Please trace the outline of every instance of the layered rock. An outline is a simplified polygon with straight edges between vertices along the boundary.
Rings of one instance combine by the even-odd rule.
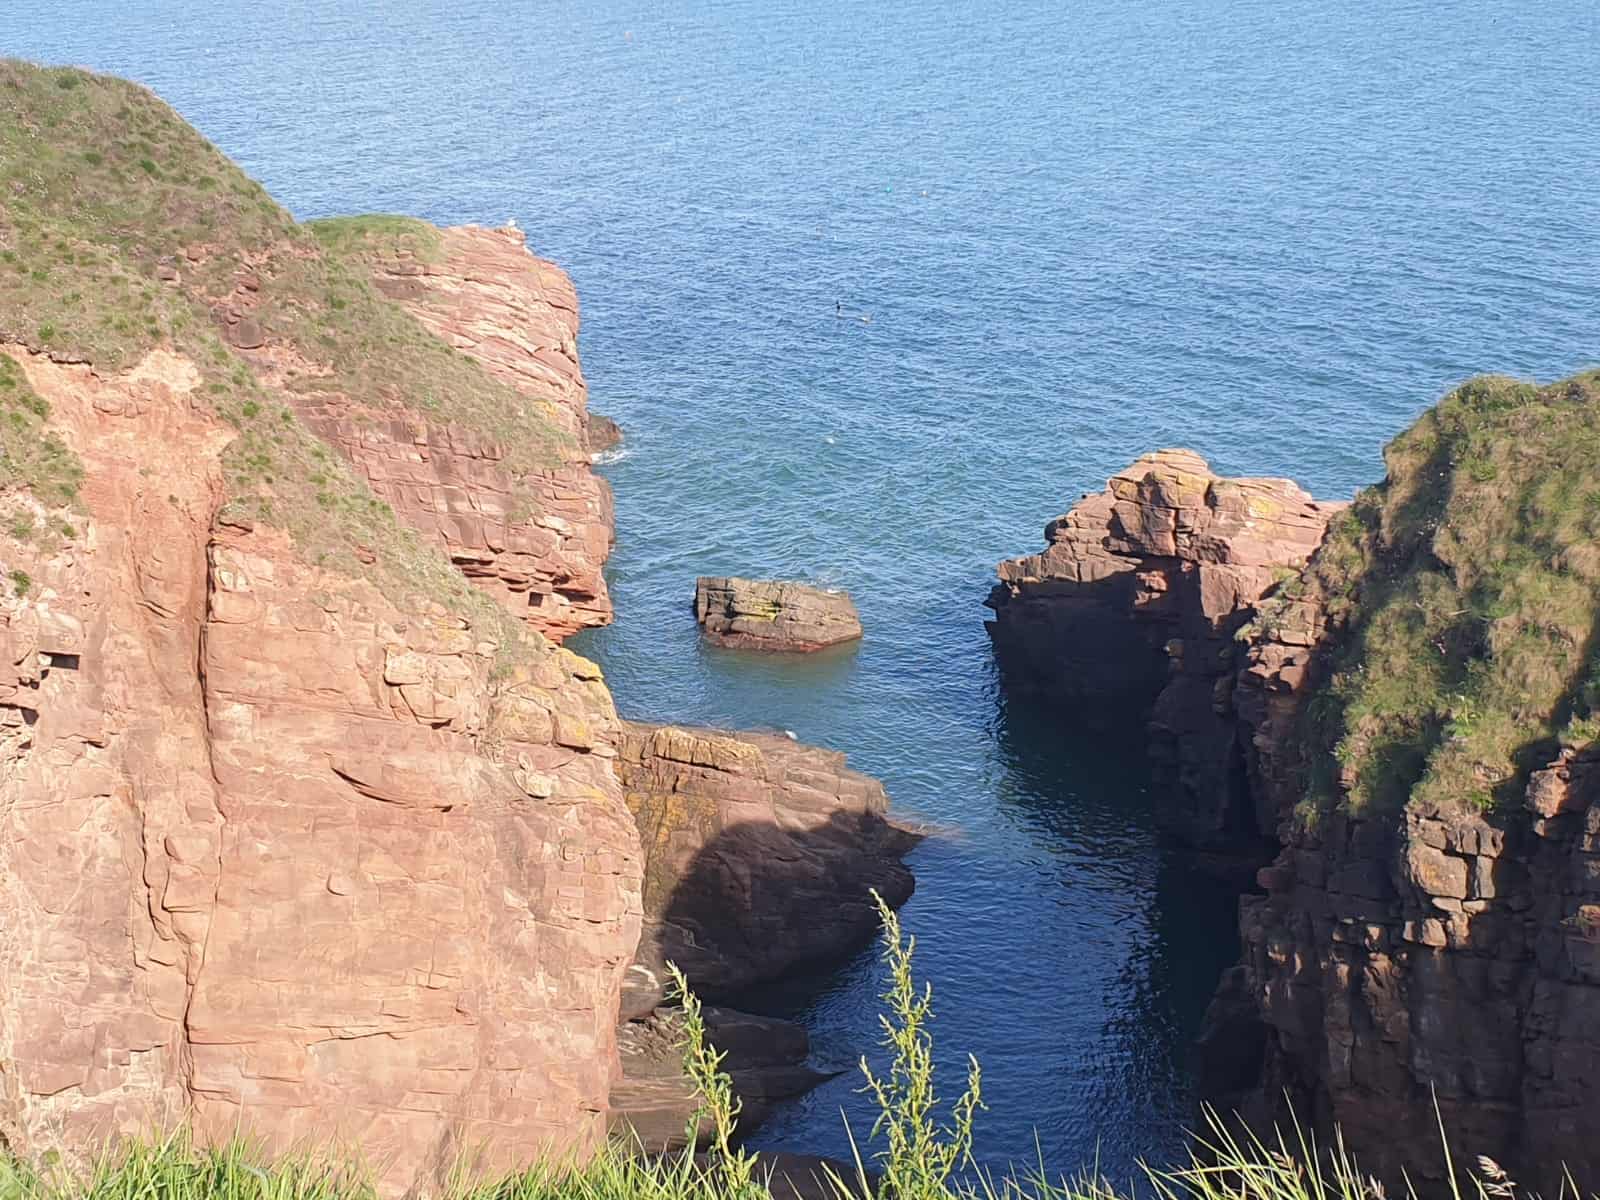
[[[408,524],[437,538],[458,568],[537,630],[556,640],[582,629],[608,624],[613,614],[602,571],[613,537],[613,506],[608,484],[590,470],[591,443],[608,444],[605,418],[591,418],[577,351],[578,301],[570,280],[558,267],[528,254],[522,231],[470,226],[441,230],[436,254],[375,259],[371,264],[380,291],[403,304],[426,328],[526,396],[531,411],[565,436],[549,448],[550,465],[526,474],[508,469],[504,448],[488,437],[440,422],[345,411],[335,403],[307,414],[315,428],[356,464],[372,487]]]
[[[623,1079],[611,1092],[612,1128],[622,1136],[656,1152],[680,1150],[687,1142],[689,1122],[704,1102],[682,1069],[683,1047],[682,1010],[661,1007],[643,1019],[626,1023],[620,1033]],[[795,1023],[707,1005],[702,1011],[707,1042],[725,1057],[720,1067],[729,1074],[740,1101],[739,1128],[746,1133],[763,1120],[775,1102],[801,1095],[831,1076],[806,1064],[811,1046],[805,1029]],[[704,1118],[696,1131],[697,1140],[711,1136],[710,1118]]]
[[[397,1190],[468,1142],[521,1160],[533,1145],[590,1149],[604,1137],[619,984],[635,944],[640,914],[638,841],[613,770],[614,711],[595,667],[528,634],[507,638],[497,626],[306,563],[284,533],[227,516],[219,457],[234,432],[207,412],[192,363],[158,350],[123,375],[105,377],[9,347],[85,470],[83,508],[61,544],[6,541],[7,568],[27,578],[0,601],[0,966],[0,1136],[20,1154],[80,1145],[190,1113],[204,1135],[226,1136],[241,1124],[281,1146],[303,1137],[348,1136],[363,1145]]]
[[[1306,562],[1321,540],[1329,518],[1341,505],[1317,502],[1290,480],[1219,478],[1199,455],[1187,450],[1161,450],[1143,457],[1047,526],[1044,552],[1003,562],[987,603],[996,614],[987,626],[1008,688],[1068,706],[1083,720],[1101,723],[1145,719],[1158,781],[1169,797],[1160,812],[1168,826],[1196,845],[1226,845],[1272,833],[1276,821],[1257,812],[1247,786],[1232,700],[1236,663],[1235,639],[1264,595]]]
[[[707,638],[720,645],[738,648],[807,653],[862,637],[862,627],[854,604],[848,595],[793,582],[761,581],[727,577],[701,577],[696,584],[695,615]]]
[[[1218,494],[1192,464],[1157,454],[1050,527],[1046,553],[1003,565],[992,632],[1010,685],[1083,705],[1108,694],[1148,708],[1170,826],[1203,847],[1241,826],[1273,836],[1277,855],[1241,903],[1242,962],[1223,976],[1199,1045],[1203,1090],[1222,1111],[1238,1110],[1261,1129],[1296,1118],[1326,1139],[1337,1126],[1366,1169],[1391,1182],[1437,1180],[1444,1164],[1437,1137],[1441,1117],[1459,1162],[1486,1153],[1524,1184],[1555,1194],[1565,1165],[1583,1186],[1600,1174],[1594,1131],[1600,1061],[1600,966],[1600,754],[1593,739],[1600,716],[1592,666],[1597,560],[1592,512],[1568,503],[1593,477],[1586,442],[1600,398],[1600,377],[1590,375],[1541,388],[1493,377],[1464,385],[1387,448],[1388,478],[1332,523],[1329,506],[1303,504],[1264,538],[1247,532],[1243,559],[1200,542],[1227,506],[1172,498]],[[1218,588],[1216,566],[1248,568]]]
[[[910,896],[914,878],[901,860],[918,836],[887,819],[888,796],[879,781],[847,768],[843,755],[770,734],[720,732],[624,722],[619,769],[628,805],[637,821],[645,860],[644,933],[623,1006],[626,1013],[643,1014],[659,1002],[665,961],[676,963],[700,995],[715,999],[847,952],[869,940],[879,929],[872,889],[896,907]]]
[[[1335,812],[1312,829],[1287,823],[1285,851],[1261,876],[1268,895],[1245,898],[1240,912],[1245,957],[1235,1001],[1213,1007],[1211,1027],[1242,1018],[1232,1052],[1263,1063],[1256,1079],[1236,1080],[1233,1096],[1258,1123],[1287,1119],[1287,1105],[1324,1127],[1337,1122],[1367,1168],[1384,1177],[1436,1178],[1441,1168],[1435,1102],[1458,1153],[1490,1155],[1526,1185],[1556,1193],[1563,1163],[1580,1181],[1600,1178],[1600,1152],[1593,1136],[1600,1054],[1600,757],[1567,751],[1533,778],[1521,810],[1488,816],[1457,811],[1421,810],[1365,819]]]
[[[1557,1193],[1564,1164],[1584,1187],[1600,1176],[1596,1137],[1600,1071],[1600,769],[1591,663],[1597,577],[1592,518],[1566,507],[1507,496],[1561,494],[1592,479],[1592,457],[1575,449],[1594,423],[1600,379],[1592,375],[1540,388],[1501,379],[1470,381],[1387,448],[1388,478],[1361,496],[1301,577],[1268,604],[1245,644],[1235,701],[1257,806],[1275,815],[1283,852],[1258,878],[1267,895],[1242,902],[1243,962],[1207,1021],[1214,1033],[1227,1028],[1240,1055],[1261,1062],[1256,1078],[1211,1080],[1260,1121],[1284,1117],[1285,1100],[1326,1128],[1337,1122],[1369,1168],[1388,1178],[1435,1178],[1441,1170],[1435,1102],[1458,1155],[1489,1154],[1526,1186]]]

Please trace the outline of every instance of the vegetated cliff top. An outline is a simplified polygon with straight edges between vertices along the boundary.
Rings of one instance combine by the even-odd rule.
[[[565,436],[523,395],[432,334],[370,284],[366,258],[375,239],[426,260],[439,232],[423,222],[390,216],[298,225],[269,195],[150,91],[132,83],[79,70],[0,60],[0,341],[63,361],[88,363],[103,376],[129,369],[154,347],[167,346],[190,358],[202,375],[201,391],[218,415],[239,429],[225,462],[229,502],[235,514],[285,528],[307,560],[375,576],[439,599],[481,607],[444,557],[419,543],[300,419],[300,412],[321,408],[357,416],[402,414],[480,436],[496,445],[514,475],[540,470],[570,456]],[[9,370],[0,384],[0,420],[7,421],[0,487],[23,485],[52,506],[72,499],[78,468],[42,428],[49,409]],[[378,549],[378,569],[360,565]]]
[[[1352,811],[1392,811],[1406,804],[1483,809],[1519,801],[1530,772],[1548,764],[1564,745],[1585,745],[1600,735],[1600,404],[1600,370],[1545,386],[1495,376],[1472,379],[1451,393],[1386,448],[1386,481],[1364,491],[1336,521],[1304,576],[1287,586],[1268,622],[1322,606],[1330,627],[1325,676],[1305,710],[1307,800],[1312,812],[1338,802]]]

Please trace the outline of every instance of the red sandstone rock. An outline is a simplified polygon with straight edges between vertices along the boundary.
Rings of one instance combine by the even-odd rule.
[[[612,544],[613,509],[609,486],[590,470],[588,396],[577,353],[578,301],[570,280],[558,267],[528,254],[521,231],[470,226],[441,230],[439,259],[375,264],[378,287],[402,303],[431,331],[531,398],[540,413],[566,435],[565,462],[518,481],[505,469],[499,448],[482,437],[430,423],[329,412],[310,414],[314,428],[343,451],[405,522],[438,538],[465,574],[546,636],[559,640],[579,630],[610,623],[612,610],[601,569]]]
[[[1198,845],[1223,845],[1272,832],[1242,786],[1233,712],[1235,634],[1250,620],[1260,599],[1305,562],[1321,541],[1329,517],[1343,505],[1318,502],[1289,480],[1218,478],[1200,456],[1188,450],[1163,450],[1147,455],[1046,527],[1047,547],[1042,553],[1002,562],[988,604],[996,613],[988,628],[1009,687],[1071,705],[1089,723],[1147,720],[1151,754],[1167,798],[1162,810],[1164,823]]]
[[[32,577],[27,594],[0,597],[0,1094],[0,1138],[19,1152],[79,1146],[191,1112],[202,1136],[228,1136],[240,1123],[276,1144],[348,1135],[386,1170],[385,1187],[398,1192],[465,1144],[484,1143],[499,1161],[524,1160],[536,1146],[587,1151],[603,1139],[621,979],[636,943],[640,916],[638,839],[614,771],[617,720],[594,666],[531,635],[497,675],[491,635],[443,612],[401,608],[371,585],[305,564],[279,532],[221,518],[220,453],[232,432],[190,399],[199,377],[187,361],[160,350],[114,380],[11,350],[52,410],[52,423],[84,463],[86,520],[55,550],[3,540],[4,559]]]
[[[703,1101],[683,1071],[682,1009],[660,1008],[643,1019],[626,1023],[619,1032],[623,1078],[611,1093],[611,1127],[619,1135],[654,1152],[679,1150],[685,1145],[688,1123]],[[721,1067],[730,1075],[741,1105],[738,1126],[746,1135],[763,1121],[773,1102],[803,1094],[832,1076],[805,1065],[809,1052],[809,1037],[801,1026],[776,1018],[756,1016],[710,1005],[702,1009],[708,1043],[726,1056]],[[700,1140],[709,1138],[712,1128],[707,1116],[697,1130]]]
[[[700,577],[696,584],[695,613],[706,637],[717,644],[737,648],[792,652],[809,652],[861,638],[863,630],[854,604],[849,595],[789,581],[764,581],[719,577]]]
[[[721,732],[625,723],[619,767],[628,805],[638,822],[645,861],[644,932],[623,1005],[625,1013],[646,1013],[660,1000],[663,961],[675,962],[700,994],[717,998],[855,948],[876,934],[879,920],[868,893],[874,887],[895,907],[910,897],[914,879],[900,859],[919,838],[887,820],[888,799],[880,782],[846,767],[843,755],[769,734]]]
[[[1529,780],[1523,810],[1351,814],[1340,809],[1311,824],[1289,819],[1302,794],[1301,709],[1323,682],[1319,650],[1332,635],[1317,587],[1310,581],[1244,644],[1234,697],[1248,780],[1259,812],[1279,830],[1281,843],[1268,896],[1245,899],[1241,912],[1243,966],[1207,1015],[1208,1041],[1231,1041],[1234,1056],[1259,1064],[1251,1079],[1213,1071],[1208,1091],[1223,1107],[1240,1107],[1261,1127],[1286,1117],[1285,1097],[1324,1134],[1337,1122],[1367,1168],[1387,1178],[1435,1179],[1441,1170],[1434,1102],[1460,1151],[1494,1157],[1525,1185],[1555,1194],[1564,1162],[1581,1181],[1600,1177],[1593,1116],[1600,1101],[1600,1047],[1592,1015],[1600,1010],[1600,947],[1585,916],[1600,896],[1600,762],[1591,751],[1565,750]]]
[[[1221,1112],[1240,1110],[1264,1132],[1293,1115],[1325,1137],[1336,1122],[1366,1168],[1391,1181],[1436,1179],[1441,1169],[1435,1102],[1459,1154],[1489,1154],[1524,1184],[1556,1194],[1563,1163],[1582,1181],[1600,1177],[1594,1118],[1600,1095],[1600,753],[1565,749],[1530,779],[1522,811],[1350,813],[1339,807],[1312,823],[1291,819],[1303,792],[1302,708],[1321,685],[1329,622],[1312,572],[1271,600],[1269,620],[1247,624],[1277,573],[1262,567],[1300,565],[1317,542],[1330,507],[1311,503],[1291,485],[1248,483],[1227,499],[1194,456],[1164,452],[1146,459],[1048,528],[1045,553],[1001,565],[992,633],[1010,682],[1080,703],[1117,695],[1136,707],[1159,690],[1149,725],[1173,828],[1202,843],[1229,829],[1229,814],[1245,813],[1260,833],[1277,833],[1282,851],[1256,878],[1266,894],[1241,901],[1242,964],[1223,976],[1199,1042],[1204,1089]]]

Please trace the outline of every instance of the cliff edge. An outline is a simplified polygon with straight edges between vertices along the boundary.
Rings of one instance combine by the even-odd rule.
[[[617,430],[590,413],[577,353],[577,301],[566,274],[529,254],[521,233],[379,215],[299,223],[144,88],[80,71],[0,61],[0,907],[0,1148],[28,1159],[187,1120],[206,1141],[247,1131],[277,1151],[310,1140],[348,1140],[381,1169],[384,1194],[432,1188],[468,1147],[489,1167],[595,1151],[613,1120],[680,1129],[692,1104],[670,1061],[672,1014],[658,1012],[661,946],[680,951],[694,983],[729,990],[871,936],[868,884],[899,900],[911,890],[880,784],[843,768],[841,755],[757,735],[644,734],[619,720],[599,668],[557,643],[612,616],[601,569],[611,544],[611,496],[589,459]],[[750,1108],[815,1084],[798,1028],[721,1012],[718,1033],[743,1043],[737,1076]],[[651,937],[640,950],[648,865]],[[701,937],[700,956],[662,930]]]
[[[206,1136],[247,1126],[281,1147],[309,1134],[359,1141],[398,1191],[472,1143],[503,1156],[599,1146],[615,1074],[617,997],[640,930],[638,837],[613,766],[621,731],[598,669],[548,640],[609,616],[597,568],[610,539],[604,491],[582,469],[583,394],[570,285],[508,235],[390,220],[302,227],[153,95],[120,80],[5,61],[0,66],[0,898],[0,1141],[23,1155],[190,1115]],[[383,295],[370,241],[402,237],[432,282],[401,302]]]
[[[1075,704],[1110,695],[1145,711],[1168,827],[1202,848],[1267,837],[1275,855],[1241,903],[1242,962],[1222,980],[1201,1041],[1203,1083],[1214,1101],[1263,1126],[1297,1115],[1327,1133],[1336,1123],[1366,1168],[1387,1179],[1432,1179],[1439,1169],[1435,1102],[1460,1153],[1488,1154],[1521,1180],[1555,1193],[1563,1163],[1581,1180],[1600,1174],[1595,1148],[1600,1010],[1600,753],[1600,498],[1592,476],[1600,445],[1600,373],[1543,387],[1493,376],[1465,383],[1386,448],[1387,478],[1347,507],[1316,505],[1290,484],[1210,480],[1192,455],[1154,454],[1051,525],[1046,554],[1001,564],[992,631],[1007,683]]]

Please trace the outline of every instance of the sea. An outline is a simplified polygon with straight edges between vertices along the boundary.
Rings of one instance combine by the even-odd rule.
[[[602,467],[616,489],[615,625],[575,641],[600,662],[625,716],[789,731],[884,779],[897,810],[939,828],[911,857],[918,888],[903,914],[933,996],[941,1093],[959,1094],[969,1052],[984,1071],[976,1150],[983,1164],[1097,1170],[1115,1180],[1179,1155],[1196,1119],[1192,1043],[1218,974],[1236,955],[1235,896],[1158,835],[1135,730],[1123,743],[1008,698],[997,682],[981,606],[1000,558],[1038,550],[1044,524],[1147,449],[1187,445],[1224,473],[1290,476],[1321,497],[1343,498],[1382,475],[1381,446],[1456,383],[1480,371],[1551,380],[1600,361],[1600,7],[1591,0],[787,0],[384,0],[0,1],[0,53],[118,73],[148,83],[300,217],[393,210],[447,223],[517,224],[577,281],[591,403],[627,430]],[[755,1144],[839,1155],[872,1143],[856,1060],[883,1062],[876,1016],[885,972],[872,949],[750,1000],[812,1027],[818,1060],[844,1073],[772,1115]],[[867,630],[858,647],[791,661],[709,648],[699,639],[690,604],[697,574],[791,577],[851,591]]]

